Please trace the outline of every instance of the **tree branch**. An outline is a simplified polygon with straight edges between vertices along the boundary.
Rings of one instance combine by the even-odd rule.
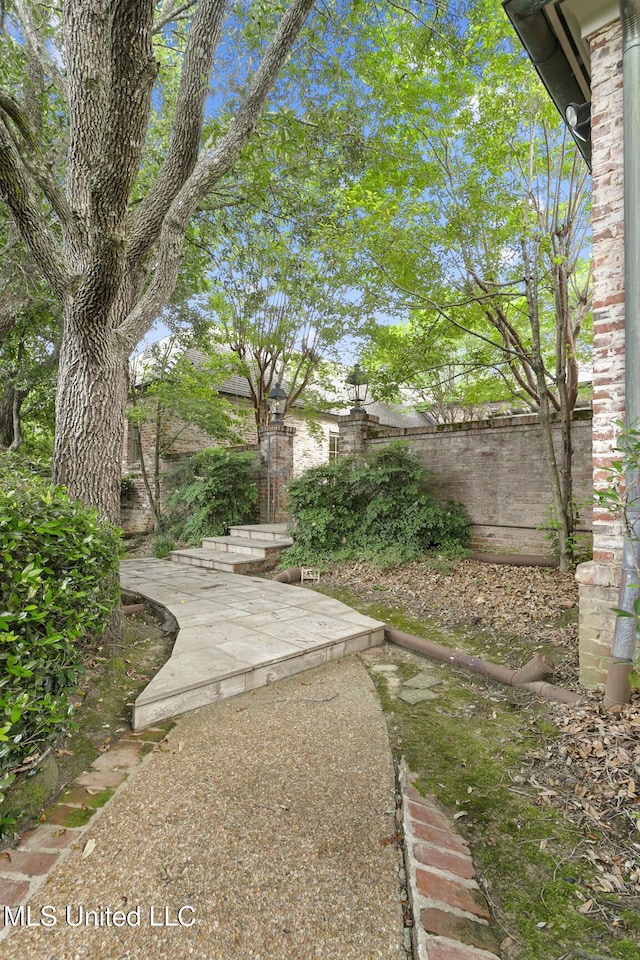
[[[69,288],[71,279],[54,235],[44,223],[39,207],[34,198],[18,154],[3,124],[0,122],[0,193],[10,209],[21,237],[24,243],[45,275],[51,287],[62,301]]]
[[[145,293],[119,330],[119,333],[132,348],[150,327],[159,314],[175,288],[182,254],[184,235],[191,216],[204,197],[231,168],[248,142],[257,123],[261,109],[271,88],[290,53],[293,44],[314,4],[314,0],[292,0],[275,33],[252,80],[247,94],[227,134],[221,137],[214,147],[203,150],[191,175],[174,200],[164,219],[160,237],[158,260],[154,275]]]
[[[176,4],[174,0],[166,0],[166,1],[153,25],[153,34],[161,33],[165,26],[172,22],[174,22],[195,5],[196,0],[190,0],[182,4]]]
[[[67,247],[70,261],[76,263],[80,271],[86,266],[90,240],[91,184],[96,160],[104,131],[111,72],[111,17],[105,6],[97,0],[86,0],[85,3],[66,2],[63,8],[63,33],[65,49],[74,52],[68,59],[67,72],[69,121],[69,142],[66,178],[67,197],[82,226],[80,238],[70,238]]]
[[[152,0],[119,0],[115,5],[111,35],[110,94],[99,149],[95,158],[90,190],[92,225],[90,260],[77,296],[77,302],[86,316],[99,311],[103,315],[108,312],[120,286],[126,262],[123,226],[132,187],[138,174],[145,139],[152,87],[157,71],[152,49],[151,32],[154,5]]]
[[[165,214],[192,171],[197,160],[204,121],[204,110],[214,54],[218,45],[221,26],[226,8],[226,0],[200,0],[196,7],[188,35],[176,105],[172,137],[168,152],[156,179],[136,213],[128,255],[128,262],[135,265],[157,239]]]
[[[61,93],[66,98],[68,91],[66,79],[49,52],[39,24],[36,23],[32,4],[27,0],[15,0],[25,41],[33,59],[37,61],[44,75],[49,77]]]

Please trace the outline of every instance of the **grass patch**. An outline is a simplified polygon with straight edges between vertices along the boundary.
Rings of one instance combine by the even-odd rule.
[[[391,645],[386,648],[385,663],[393,662],[402,681],[425,669],[443,680],[435,689],[437,699],[412,706],[399,699],[385,676],[372,674],[387,718],[392,746],[397,756],[403,756],[418,779],[415,785],[424,795],[433,795],[447,815],[465,814],[455,822],[470,846],[478,874],[490,903],[504,960],[559,960],[575,948],[624,960],[640,959],[640,914],[633,898],[602,893],[597,869],[584,855],[588,849],[606,841],[589,826],[575,827],[535,786],[527,752],[561,737],[544,705],[536,703],[525,693],[430,661]],[[534,652],[529,641],[498,635],[496,631],[448,630],[431,620],[414,618],[398,603],[371,600],[375,585],[369,583],[363,600],[354,589],[322,589],[364,613],[404,631],[498,663],[522,665]]]
[[[543,738],[556,737],[558,732],[535,706],[514,702],[486,681],[478,682],[448,668],[436,667],[443,679],[436,700],[416,705],[405,704],[390,693],[384,677],[374,677],[389,723],[394,752],[405,757],[410,769],[419,776],[415,786],[425,795],[434,795],[446,814],[465,813],[457,822],[458,828],[468,841],[504,945],[503,957],[514,960],[558,960],[572,949],[602,952],[622,960],[640,957],[640,917],[613,896],[593,896],[597,878],[593,866],[580,855],[590,837],[572,825],[553,808],[536,802],[536,792],[526,778],[525,753]],[[423,668],[418,658],[405,652],[391,656],[403,680]],[[595,905],[587,916],[579,908],[592,899]]]

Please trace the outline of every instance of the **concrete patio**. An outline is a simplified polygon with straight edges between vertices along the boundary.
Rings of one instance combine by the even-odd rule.
[[[179,631],[171,657],[136,700],[133,715],[134,731],[202,706],[261,687],[283,678],[382,643],[384,624],[355,611],[343,603],[303,587],[287,585],[260,578],[195,567],[186,567],[164,560],[145,558],[121,561],[121,587],[164,606],[178,621]]]

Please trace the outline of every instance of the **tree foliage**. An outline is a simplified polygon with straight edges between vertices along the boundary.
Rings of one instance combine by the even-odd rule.
[[[249,452],[239,452],[217,447],[200,451],[173,471],[168,480],[170,491],[167,504],[167,529],[176,539],[199,544],[203,538],[227,534],[229,526],[255,522],[257,506],[257,484],[255,478],[256,454]]]
[[[57,401],[54,464],[55,478],[115,521],[119,510],[118,462],[124,422],[127,356],[163,310],[177,284],[185,233],[199,205],[232,168],[256,130],[262,108],[313,5],[313,0],[294,0],[285,7],[238,3],[228,12],[226,3],[210,0],[184,6],[147,1],[110,7],[97,17],[87,4],[70,2],[60,10],[20,2],[6,10],[0,40],[3,68],[0,82],[0,194],[33,261],[64,308]],[[235,74],[223,68],[226,56]]]
[[[277,382],[286,382],[287,399],[283,417],[304,398],[323,406],[317,387],[324,380],[327,387],[331,379],[331,362],[339,359],[341,345],[348,336],[356,334],[362,321],[363,307],[345,256],[328,244],[320,229],[300,235],[295,225],[277,224],[261,215],[244,221],[215,252],[213,260],[213,288],[207,300],[207,310],[211,312],[213,341],[232,350],[239,360],[239,371],[248,381],[258,429],[269,423],[268,395]]]
[[[502,399],[506,388],[538,413],[546,450],[554,512],[560,527],[562,563],[569,563],[574,511],[571,478],[571,414],[577,398],[579,361],[589,358],[589,334],[591,295],[588,172],[530,66],[516,50],[514,36],[499,5],[479,0],[470,7],[462,29],[448,35],[448,45],[423,47],[419,28],[397,38],[393,68],[381,80],[382,109],[398,129],[396,151],[385,167],[385,181],[363,179],[353,193],[353,203],[365,205],[364,244],[396,293],[392,303],[412,315],[408,331],[382,335],[373,357],[379,380],[441,389],[451,383],[450,365],[467,375],[478,362],[478,387],[501,383],[497,398]],[[409,346],[425,363],[397,364],[394,346]],[[555,412],[560,417],[562,436],[561,450],[555,452],[551,424]],[[443,366],[441,331],[448,326],[449,357]],[[383,54],[379,50],[371,59],[380,65]],[[432,377],[438,367],[445,376]]]
[[[196,341],[193,337],[176,333],[152,345],[136,357],[132,365],[130,399],[127,416],[137,438],[140,468],[156,532],[162,528],[163,502],[161,476],[162,462],[172,458],[185,431],[195,426],[212,441],[242,441],[246,420],[241,409],[233,406],[220,395],[219,388],[235,368],[228,355],[220,354],[205,335]],[[151,433],[150,460],[147,446],[142,439],[144,426]],[[189,342],[198,342],[205,350],[188,351]]]

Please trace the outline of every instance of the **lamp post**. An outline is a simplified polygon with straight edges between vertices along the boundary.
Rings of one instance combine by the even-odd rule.
[[[368,392],[368,380],[366,375],[357,362],[352,371],[346,379],[347,388],[349,399],[352,404],[351,413],[359,413],[367,398]]]
[[[281,386],[280,381],[277,381],[274,388],[273,387],[268,396],[269,409],[271,414],[271,422],[275,424],[283,422],[282,414],[284,413],[286,402],[288,399],[288,395]]]

